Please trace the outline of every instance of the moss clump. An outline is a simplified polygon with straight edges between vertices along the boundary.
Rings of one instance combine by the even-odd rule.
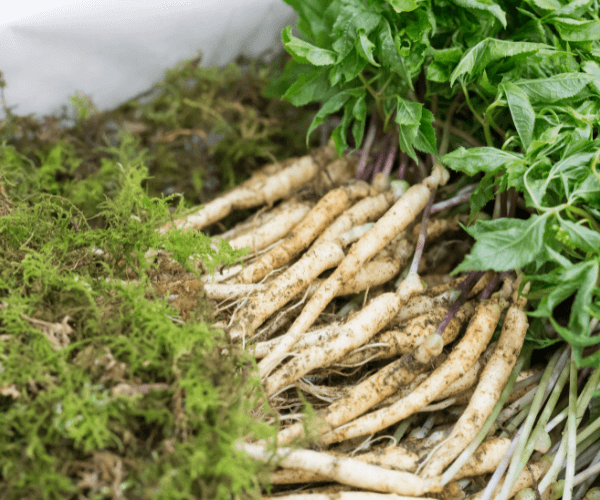
[[[82,182],[60,178],[78,167],[78,158],[69,143],[57,143],[48,153],[40,153],[41,168],[7,142],[0,147],[0,495],[2,499],[202,498],[258,498],[262,468],[233,449],[232,442],[247,433],[266,438],[275,431],[249,416],[261,393],[260,381],[250,377],[251,357],[229,345],[222,331],[213,329],[198,279],[202,271],[237,262],[241,254],[223,243],[216,248],[203,233],[157,232],[156,227],[170,217],[169,206],[175,199],[150,197],[142,186],[148,175],[144,155],[132,137],[125,136],[103,161],[102,168]],[[184,314],[157,283],[174,276],[197,284],[189,290]],[[149,248],[169,252],[175,263],[162,256],[150,257]],[[93,222],[85,215],[95,213]]]
[[[0,139],[16,150],[3,153],[15,170],[35,169],[45,174],[37,188],[52,191],[62,190],[89,217],[96,215],[93,211],[105,193],[113,191],[114,148],[121,148],[121,138],[124,131],[136,138],[131,147],[138,151],[145,149],[145,159],[150,175],[145,184],[150,196],[182,194],[189,206],[205,203],[218,193],[237,185],[265,163],[306,154],[305,134],[317,107],[297,108],[267,93],[267,88],[290,56],[284,55],[269,65],[242,59],[225,67],[204,67],[200,65],[200,57],[182,62],[165,72],[163,79],[151,90],[107,112],[99,113],[90,98],[81,93],[71,97],[71,108],[65,107],[59,116],[45,116],[42,121],[30,116],[16,116],[7,108],[6,119],[0,122]],[[311,146],[316,145],[319,139],[316,133]]]

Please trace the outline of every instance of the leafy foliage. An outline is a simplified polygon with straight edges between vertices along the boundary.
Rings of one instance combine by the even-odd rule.
[[[433,121],[455,112],[461,125],[485,140],[487,146],[466,149],[457,141],[441,161],[453,170],[482,179],[471,200],[472,219],[492,199],[514,192],[513,205],[522,197],[516,217],[477,221],[467,232],[476,239],[474,249],[457,270],[507,270],[521,267],[532,283],[533,316],[551,324],[573,346],[578,364],[588,366],[600,363],[600,351],[593,349],[584,357],[584,349],[599,345],[600,337],[590,335],[590,316],[600,318],[599,278],[600,254],[600,175],[597,168],[600,146],[598,131],[600,119],[600,30],[597,1],[565,2],[512,1],[507,3],[473,0],[346,0],[298,2],[289,0],[298,13],[300,38],[294,37],[289,27],[284,30],[284,45],[294,59],[286,69],[287,75],[304,74],[282,95],[295,104],[322,103],[308,134],[330,114],[342,115],[333,137],[339,154],[348,148],[348,136],[351,130],[356,148],[360,147],[368,115],[377,115],[386,133],[396,130],[400,148],[417,162],[417,150],[434,156],[438,154]],[[565,301],[571,304],[566,318],[557,317],[559,305]]]

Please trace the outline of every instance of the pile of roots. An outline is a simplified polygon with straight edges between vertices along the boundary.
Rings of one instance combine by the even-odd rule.
[[[204,278],[204,289],[221,315],[219,326],[228,332],[231,340],[254,354],[272,414],[257,408],[256,417],[279,422],[278,446],[248,438],[237,446],[260,461],[276,460],[279,466],[272,475],[272,497],[361,499],[417,497],[422,498],[481,498],[490,473],[497,470],[512,443],[510,421],[534,395],[545,367],[528,367],[520,353],[528,327],[525,298],[518,273],[473,272],[454,276],[450,273],[470,249],[471,242],[459,224],[468,222],[464,215],[449,216],[453,200],[436,200],[436,190],[448,182],[449,173],[439,165],[413,186],[380,173],[369,183],[356,179],[357,157],[338,157],[328,145],[304,157],[265,167],[248,181],[189,216],[171,224],[199,231],[240,209],[259,208],[250,218],[218,236],[235,248],[250,248],[244,264]],[[522,466],[508,471],[509,485],[500,480],[486,498],[496,498],[504,486],[503,497],[511,498],[524,488],[536,487],[551,465],[543,456],[549,446],[537,433]],[[558,351],[550,363],[558,374],[569,358],[567,351]],[[316,412],[309,419],[303,411],[307,401]],[[466,199],[459,193],[457,204]]]

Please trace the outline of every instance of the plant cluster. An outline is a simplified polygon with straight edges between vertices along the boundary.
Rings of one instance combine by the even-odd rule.
[[[521,490],[522,499],[541,494],[546,498],[583,498],[600,469],[598,402],[599,363],[600,175],[597,169],[599,154],[600,32],[596,1],[561,2],[517,1],[501,5],[489,0],[417,1],[380,0],[288,1],[298,13],[298,36],[288,26],[282,33],[283,45],[293,58],[273,89],[297,106],[321,103],[306,136],[332,116],[340,117],[332,136],[339,157],[354,148],[359,155],[356,177],[377,184],[391,177],[410,180],[412,187],[395,202],[392,193],[383,213],[369,212],[375,225],[351,239],[350,232],[330,234],[329,249],[300,223],[279,245],[253,261],[236,277],[222,277],[235,295],[257,293],[239,305],[228,324],[231,337],[244,343],[279,332],[278,318],[287,315],[283,335],[259,343],[253,348],[265,358],[258,365],[267,394],[285,420],[298,420],[296,389],[328,403],[317,414],[320,444],[329,448],[323,456],[286,450],[271,454],[256,444],[238,444],[258,460],[277,457],[284,470],[272,477],[285,484],[331,480],[346,485],[340,495],[360,486],[359,465],[338,455],[365,449],[400,422],[394,437],[401,437],[419,412],[441,410],[465,396],[469,404],[451,430],[442,426],[431,450],[421,441],[418,462],[411,476],[368,469],[381,479],[366,489],[412,496],[443,491],[451,496],[452,482],[478,445],[492,447],[491,434],[508,441],[486,471],[494,472],[476,498],[511,498]],[[406,322],[401,335],[385,329],[412,304],[428,302],[416,282],[431,212],[444,217],[469,211],[462,224],[475,243],[452,273],[469,272],[456,287],[459,298],[447,304],[444,319],[428,318],[438,327],[412,344],[405,339],[417,336],[417,326]],[[412,265],[401,274],[396,292],[389,292],[389,280],[348,320],[330,319],[343,285],[358,277],[359,271],[386,250],[398,259],[403,244],[408,255],[414,251]],[[549,349],[540,383],[503,410],[517,376],[531,357],[531,347],[549,347],[564,340],[568,342]],[[458,318],[473,284],[486,270],[501,273],[484,287],[463,337],[446,354],[443,349],[457,338],[461,325],[449,326]],[[464,387],[477,384],[473,392],[436,405],[431,403],[455,385]],[[306,426],[298,423],[283,427],[277,438],[281,445],[305,433]],[[274,258],[284,251],[292,257],[313,245],[276,278],[268,275],[286,262]],[[419,421],[418,435],[425,436],[445,413]],[[322,270],[333,267],[311,290],[305,281],[319,280],[299,269]],[[257,276],[268,280],[254,289],[253,272],[265,263],[278,263]],[[382,367],[385,349],[407,355]],[[422,227],[410,238],[410,224],[424,208]],[[264,321],[290,300],[296,301],[260,328]],[[355,221],[354,206],[337,217]],[[324,196],[305,218],[317,217]],[[485,348],[501,323],[498,343]],[[515,356],[524,342],[526,347],[519,362]],[[307,235],[301,246],[296,245],[300,233]],[[433,363],[432,373],[418,364]],[[559,399],[568,379],[568,395]],[[442,164],[453,171],[450,176],[440,169]],[[444,200],[434,205],[436,190]],[[332,373],[349,377],[340,383]],[[371,435],[361,446],[355,439]],[[469,493],[481,489],[467,483]],[[495,294],[498,278],[505,283]]]
[[[562,337],[572,344],[579,366],[594,366],[600,361],[600,351],[583,351],[598,344],[600,337],[591,336],[590,317],[599,318],[598,285],[600,246],[600,175],[597,168],[600,83],[598,4],[594,1],[562,2],[516,1],[504,4],[474,0],[438,1],[370,1],[362,0],[290,2],[298,14],[299,39],[287,27],[282,34],[284,47],[293,57],[281,79],[290,84],[283,96],[298,106],[315,101],[323,103],[309,128],[309,133],[331,113],[342,113],[341,124],[331,133],[339,154],[347,149],[350,130],[356,148],[370,149],[369,133],[364,137],[366,125],[384,135],[381,141],[396,141],[402,151],[418,163],[417,149],[470,178],[461,182],[478,183],[469,200],[472,218],[494,198],[493,220],[480,220],[467,229],[477,244],[456,271],[493,269],[499,271],[522,268],[531,282],[532,316],[549,320]],[[563,301],[571,301],[564,320],[552,314]],[[539,341],[545,342],[541,324],[535,323]],[[437,147],[435,127],[442,129],[441,143]],[[480,147],[463,147],[485,141]]]

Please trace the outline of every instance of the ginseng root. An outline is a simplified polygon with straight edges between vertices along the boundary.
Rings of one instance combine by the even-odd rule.
[[[274,172],[280,168],[277,164],[266,167],[257,172],[247,181],[201,208],[198,212],[174,221],[175,227],[179,228],[200,230],[225,217],[235,210],[254,207],[266,204],[271,205],[276,201],[287,197],[315,177],[319,170],[321,165],[327,165],[334,161],[335,152],[329,145],[315,151],[313,155],[309,155],[284,162],[287,166],[282,170]],[[355,168],[354,160],[348,159],[345,164],[349,174]],[[173,226],[170,222],[159,230],[163,232]],[[340,168],[336,164],[336,173]]]
[[[321,432],[325,432],[331,428],[335,428],[349,422],[354,418],[364,413],[381,401],[395,393],[400,388],[409,384],[419,375],[429,369],[429,364],[413,363],[410,357],[402,357],[383,368],[354,387],[345,395],[333,403],[319,414],[320,422],[325,425],[320,426]],[[278,444],[284,444],[299,436],[303,435],[303,427],[301,423],[290,426],[278,433]],[[447,328],[459,331],[452,322],[459,325],[465,322],[467,317],[473,313],[462,307]],[[446,339],[451,343],[453,335],[449,335]]]
[[[528,327],[528,320],[525,312],[526,300],[523,296],[517,300],[517,290],[513,295],[514,304],[508,309],[497,345],[489,361],[482,372],[479,382],[467,408],[454,427],[453,431],[441,448],[436,451],[422,471],[423,477],[433,477],[441,474],[446,466],[450,464],[467,446],[476,436],[483,426],[496,404],[520,353]]]
[[[388,293],[378,296],[344,325],[339,327],[343,332],[325,346],[309,349],[295,355],[292,360],[284,365],[265,381],[265,393],[270,396],[287,385],[292,383],[312,370],[333,363],[352,350],[362,345],[385,326],[410,296],[423,291],[423,286],[417,274],[411,274],[402,282],[396,293]]]
[[[266,448],[258,444],[237,443],[238,448],[260,461],[270,461],[274,455],[281,460],[280,465],[287,468],[297,469],[319,474],[341,483],[374,491],[394,493],[401,495],[414,496],[420,496],[429,493],[436,493],[442,490],[438,480],[432,479],[422,479],[410,472],[388,470],[356,459],[336,456],[326,453],[307,450],[294,450],[287,448],[280,448],[274,453],[267,452]]]
[[[260,280],[273,270],[278,268],[285,264],[309,246],[312,241],[326,228],[330,225],[334,218],[344,210],[348,204],[366,196],[370,193],[367,183],[357,182],[349,185],[329,191],[305,217],[299,225],[278,245],[241,271],[235,279],[237,283],[254,283]]]
[[[285,207],[263,224],[229,240],[230,246],[235,249],[250,248],[251,254],[264,249],[287,235],[296,225],[300,223],[310,210],[311,206],[307,203],[296,203]]]
[[[343,283],[349,281],[365,263],[386,246],[403,230],[413,221],[420,211],[424,209],[431,197],[431,192],[435,190],[438,185],[446,183],[449,177],[448,172],[440,167],[436,167],[430,176],[421,183],[411,187],[377,222],[370,231],[355,243],[344,260],[310,300],[283,339],[273,351],[259,363],[259,373],[262,378],[273,369],[281,360],[283,355],[288,352],[299,339],[302,334],[311,326],[319,315],[337,294]]]
[[[499,303],[499,297],[496,296],[479,304],[464,336],[452,351],[446,360],[432,373],[430,377],[409,395],[387,408],[381,409],[364,416],[323,436],[322,440],[326,443],[332,443],[376,432],[410,416],[436,399],[435,397],[461,376],[476,362],[487,346],[499,320],[502,309]]]

